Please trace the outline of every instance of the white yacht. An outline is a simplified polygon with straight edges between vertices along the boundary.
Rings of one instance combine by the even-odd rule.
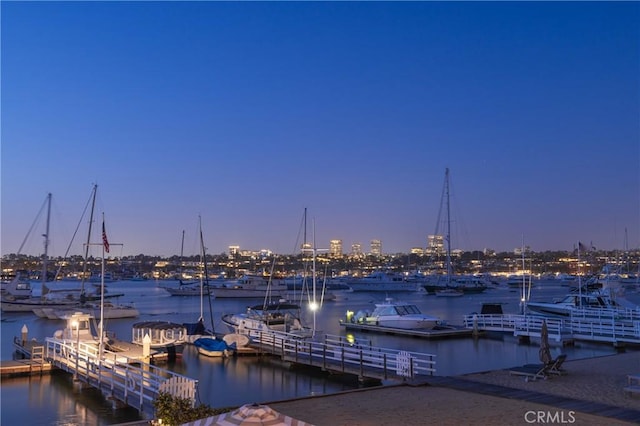
[[[409,281],[405,279],[404,275],[396,273],[389,273],[378,271],[361,278],[352,278],[345,283],[355,292],[362,291],[391,292],[416,292],[418,288],[418,284],[414,281]]]
[[[302,324],[300,313],[301,309],[299,305],[280,300],[279,302],[249,307],[246,312],[237,314],[227,314],[222,317],[222,321],[227,325],[232,332],[246,335],[250,337],[257,337],[260,332],[266,332],[273,331],[287,333],[297,337],[310,337],[314,334],[311,329]]]
[[[263,298],[267,297],[280,298],[286,297],[288,288],[286,282],[282,279],[276,279],[268,276],[256,275],[251,275],[247,274],[237,280],[227,281],[217,284],[211,284],[210,288],[215,298]]]
[[[383,327],[411,330],[429,330],[442,323],[439,318],[422,313],[418,307],[414,304],[398,301],[388,298],[382,303],[375,304],[375,309],[370,313],[364,311],[360,311],[354,316],[347,319],[352,322]]]
[[[598,310],[622,311],[627,310],[637,311],[640,317],[640,307],[631,302],[620,295],[613,294],[612,289],[603,289],[596,291],[579,293],[575,292],[570,293],[560,300],[549,302],[543,302],[529,301],[526,306],[528,310],[534,313],[545,315],[567,317],[573,313],[583,309]]]

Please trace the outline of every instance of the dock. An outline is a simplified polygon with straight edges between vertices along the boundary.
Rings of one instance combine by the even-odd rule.
[[[51,363],[38,360],[24,359],[26,360],[20,360],[0,361],[0,377],[4,378],[22,376],[42,375],[51,373],[55,368]]]
[[[465,337],[469,337],[473,335],[473,330],[462,326],[437,326],[429,330],[412,330],[387,327],[373,325],[361,323],[356,323],[340,320],[340,325],[347,330],[370,332],[411,337],[430,339],[460,338]]]
[[[0,362],[2,377],[43,374],[58,370],[72,374],[74,385],[81,389],[88,386],[99,389],[106,399],[111,401],[114,407],[129,406],[138,410],[145,417],[152,418],[155,413],[154,401],[161,392],[166,392],[175,397],[189,399],[195,406],[198,381],[158,367],[139,358],[129,358],[121,353],[113,352],[106,349],[100,356],[95,345],[81,341],[71,342],[55,338],[47,338],[44,342],[22,339],[15,337],[14,342],[17,352],[25,356],[25,360],[5,361]]]
[[[334,374],[338,374],[355,376],[360,382],[367,382],[385,380],[397,380],[403,382],[409,380],[418,380],[435,374],[436,355],[375,347],[363,339],[351,339],[341,336],[325,335],[319,340],[296,338],[287,333],[275,332],[254,331],[250,345],[259,352],[279,357],[284,361],[294,365],[312,367]]]
[[[540,338],[543,321],[547,324],[549,338],[563,344],[577,340],[604,343],[610,343],[619,348],[626,344],[633,345],[640,345],[640,320],[634,319],[628,319],[618,316],[604,316],[595,314],[590,316],[582,312],[580,316],[571,316],[567,318],[553,318],[534,315],[488,314],[477,314],[464,316],[464,326],[474,331],[488,331],[512,333],[523,340],[532,337]]]

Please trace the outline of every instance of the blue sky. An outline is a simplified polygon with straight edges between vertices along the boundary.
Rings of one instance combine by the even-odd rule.
[[[524,242],[534,250],[571,250],[579,239],[609,250],[640,246],[640,2],[1,2],[2,254],[17,252],[48,191],[53,194],[50,255],[63,255],[94,183],[99,185],[96,212],[105,214],[110,241],[124,244],[113,248],[112,255],[172,255],[180,252],[181,233],[185,230],[185,253],[197,253],[197,222],[200,214],[208,253],[222,253],[229,245],[294,253],[305,206],[319,247],[328,247],[329,239],[342,239],[346,251],[358,241],[367,252],[371,239],[381,239],[384,252],[403,252],[426,245],[426,236],[436,231],[445,169],[451,169],[452,248],[511,250]],[[22,252],[42,253],[41,224]]]

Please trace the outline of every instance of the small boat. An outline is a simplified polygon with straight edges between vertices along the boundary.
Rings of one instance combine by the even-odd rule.
[[[88,313],[98,319],[102,318],[109,319],[135,318],[139,316],[139,311],[133,305],[123,304],[113,304],[109,302],[105,302],[102,310],[99,303],[93,303],[85,304],[69,308],[53,308],[42,306],[31,310],[39,317],[55,320],[63,319],[71,313],[76,312],[81,312]]]
[[[391,298],[386,298],[385,302],[376,304],[373,312],[361,311],[354,315],[350,310],[347,315],[347,321],[368,325],[408,330],[431,330],[442,322],[439,318],[422,313],[418,307],[414,304],[399,301],[395,301]]]
[[[100,346],[100,340],[98,336],[100,335],[99,327],[95,323],[95,318],[90,314],[83,312],[75,312],[60,318],[66,321],[66,328],[55,331],[53,339],[72,345],[90,346],[95,348],[97,353]],[[121,341],[110,335],[108,332],[104,331],[104,336],[102,340],[104,353],[105,358],[112,359],[119,363],[128,363],[146,358],[142,347],[128,342]],[[151,349],[148,356],[152,358],[158,355],[158,351]]]
[[[230,353],[236,349],[234,344],[228,345],[226,341],[212,336],[213,337],[202,337],[197,339],[192,343],[197,347],[198,353],[210,357],[227,357]]]
[[[406,280],[402,274],[378,271],[361,278],[352,278],[345,283],[355,292],[362,291],[393,292],[415,292],[418,288],[416,282]]]
[[[184,325],[165,321],[146,321],[133,324],[132,329],[132,342],[137,345],[144,346],[144,336],[148,334],[151,339],[150,347],[158,351],[166,352],[170,360],[181,354],[187,341],[187,330]]]
[[[9,300],[15,300],[31,298],[32,296],[32,289],[30,281],[24,277],[23,273],[20,271],[14,275],[10,281],[3,281],[2,286],[2,294]]]
[[[310,328],[303,325],[300,316],[301,309],[299,305],[283,301],[249,307],[245,313],[235,314],[227,314],[222,317],[222,321],[226,324],[233,333],[243,334],[251,337],[258,336],[260,332],[267,332],[272,331],[286,333],[296,337],[310,337],[314,334]]]
[[[276,298],[286,297],[288,289],[287,285],[283,279],[259,275],[247,274],[236,280],[230,280],[211,286],[212,292],[215,298],[264,298],[268,296]]]
[[[209,295],[210,293],[208,284],[206,284],[201,287],[201,284],[198,282],[188,283],[184,283],[180,280],[180,285],[177,287],[162,287],[173,296],[201,296],[202,294]]]
[[[612,289],[603,289],[590,292],[576,292],[570,293],[559,301],[545,302],[529,301],[526,305],[527,309],[533,313],[544,315],[566,317],[585,309],[606,311],[610,314],[617,311],[634,311],[636,316],[640,317],[640,307],[632,302],[619,295],[611,295]]]
[[[464,295],[464,291],[455,288],[449,287],[451,288],[445,288],[438,290],[435,291],[435,295],[438,297],[459,297]]]

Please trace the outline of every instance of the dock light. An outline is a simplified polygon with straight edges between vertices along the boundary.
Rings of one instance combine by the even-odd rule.
[[[347,310],[346,315],[346,321],[348,322],[352,322],[354,313],[353,311]]]
[[[309,305],[310,309],[313,311],[317,311],[318,309],[318,304],[315,302],[311,302]]]
[[[346,337],[347,342],[351,345],[353,345],[354,344],[356,340],[353,334],[347,334]]]

